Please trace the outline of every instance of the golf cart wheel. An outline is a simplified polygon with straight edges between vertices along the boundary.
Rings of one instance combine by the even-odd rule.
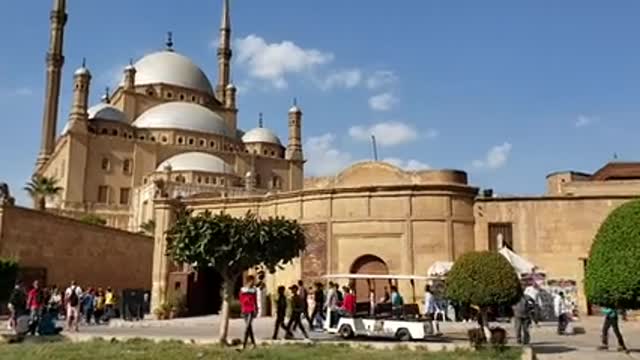
[[[354,335],[354,333],[351,327],[352,326],[346,325],[348,324],[343,324],[339,329],[339,333],[341,337],[345,339],[349,339],[353,337]]]
[[[396,338],[401,341],[410,341],[412,338],[410,333],[407,329],[403,328],[399,329],[398,329],[396,333]]]

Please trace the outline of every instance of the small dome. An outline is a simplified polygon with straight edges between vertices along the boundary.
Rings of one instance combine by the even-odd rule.
[[[207,108],[197,104],[182,102],[169,102],[152,107],[137,118],[132,125],[139,128],[162,129],[177,129],[208,133],[231,137],[231,133],[222,117]]]
[[[259,127],[248,131],[242,137],[242,141],[245,143],[269,143],[276,144],[282,146],[279,138],[270,130],[266,128]]]
[[[301,112],[300,108],[296,105],[292,106],[289,110],[289,113],[301,113]]]
[[[88,68],[87,68],[83,66],[83,67],[78,68],[74,73],[75,76],[84,76],[88,75],[90,76],[91,74]]]
[[[172,51],[161,51],[145,56],[134,64],[136,71],[136,85],[146,85],[163,83],[200,91],[213,95],[213,89],[211,84],[205,73],[187,57]]]
[[[120,110],[114,106],[106,103],[101,103],[91,107],[87,111],[89,120],[105,120],[117,122],[128,123],[127,119],[124,113]]]
[[[226,88],[226,89],[231,90],[236,90],[236,86],[233,84],[231,83],[227,85]]]
[[[188,152],[173,156],[157,165],[156,171],[165,171],[165,168],[170,167],[172,171],[192,171],[214,173],[233,174],[233,168],[220,158],[211,154],[200,152]]]

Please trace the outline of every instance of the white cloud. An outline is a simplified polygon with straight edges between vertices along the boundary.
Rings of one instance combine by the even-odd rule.
[[[397,158],[384,158],[383,161],[403,169],[412,171],[423,170],[427,170],[431,168],[429,165],[418,160],[412,159],[405,161],[401,159]]]
[[[578,128],[585,127],[599,120],[598,119],[597,117],[588,116],[584,115],[579,115],[576,121],[575,122],[575,127]]]
[[[306,49],[302,48],[290,41],[285,41],[278,43],[267,43],[263,38],[252,34],[242,39],[236,40],[237,62],[248,67],[249,75],[255,78],[271,82],[274,87],[279,88],[286,88],[288,84],[285,78],[287,74],[302,73],[309,71],[318,66],[331,62],[334,58],[333,54],[314,49]]]
[[[369,105],[372,110],[379,111],[389,111],[397,104],[398,100],[392,93],[388,92],[373,96],[369,100]]]
[[[305,167],[306,172],[313,176],[321,176],[334,175],[352,163],[352,154],[339,150],[335,144],[335,135],[331,133],[327,133],[320,136],[312,137],[308,138],[304,145],[305,155],[307,159],[307,163]]]
[[[397,81],[398,79],[394,72],[386,70],[378,70],[369,76],[366,83],[368,88],[372,90],[379,89],[391,85]]]
[[[507,162],[510,155],[512,149],[512,145],[508,142],[504,142],[503,144],[494,146],[488,151],[485,158],[481,160],[474,160],[472,163],[473,166],[480,169],[497,169],[503,167]]]
[[[30,88],[25,87],[21,87],[14,90],[13,95],[18,96],[29,96],[33,95],[33,90]]]
[[[349,129],[349,135],[354,139],[360,141],[371,141],[371,135],[375,135],[377,144],[384,146],[392,146],[412,142],[418,138],[418,132],[411,126],[401,122],[382,122],[369,126],[354,126]]]
[[[319,85],[322,90],[329,90],[335,88],[343,88],[350,89],[355,87],[359,85],[362,81],[363,76],[361,70],[357,69],[352,69],[346,70],[335,71],[331,73],[325,78],[319,81]]]

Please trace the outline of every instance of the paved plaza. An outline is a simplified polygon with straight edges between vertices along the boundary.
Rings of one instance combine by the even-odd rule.
[[[569,336],[559,336],[555,334],[555,323],[544,323],[537,327],[532,327],[532,345],[539,359],[584,359],[640,359],[640,322],[626,322],[622,324],[622,331],[628,346],[633,351],[629,355],[615,352],[615,337],[610,338],[611,351],[607,352],[598,351],[601,317],[590,317],[574,324],[580,334]],[[219,322],[219,316],[163,321],[147,320],[140,322],[126,322],[115,320],[108,326],[96,326],[82,327],[79,333],[66,333],[71,339],[79,341],[88,340],[95,337],[124,339],[133,338],[147,338],[155,340],[178,340],[205,344],[216,342]],[[468,347],[465,332],[473,324],[455,323],[443,323],[441,329],[446,335],[442,342],[419,342],[420,347],[426,345],[429,349],[438,350],[445,348]],[[272,333],[273,320],[269,318],[258,318],[254,323],[254,330],[257,338],[261,340],[270,340]],[[242,320],[230,320],[230,338],[241,338],[244,325]],[[313,340],[321,342],[341,341],[340,339],[320,332],[309,332]],[[383,347],[394,346],[392,342],[373,341],[361,339],[369,345]],[[511,324],[501,324],[511,333]]]

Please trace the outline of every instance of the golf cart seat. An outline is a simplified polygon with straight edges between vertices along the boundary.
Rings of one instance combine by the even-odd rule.
[[[375,317],[378,318],[387,318],[392,317],[393,313],[392,311],[392,307],[391,303],[380,303],[376,305],[375,312]]]
[[[356,309],[355,316],[362,317],[366,317],[370,315],[371,305],[369,302],[359,302],[357,303],[356,304]]]
[[[405,318],[412,319],[416,319],[420,318],[420,314],[419,307],[417,304],[405,304],[403,307],[403,314]]]

